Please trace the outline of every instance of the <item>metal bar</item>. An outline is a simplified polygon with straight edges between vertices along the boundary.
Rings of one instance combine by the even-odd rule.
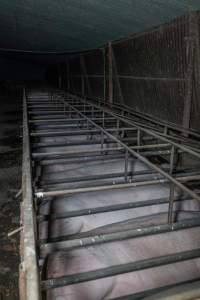
[[[100,174],[96,174],[85,176],[79,176],[67,178],[63,178],[50,180],[46,180],[40,181],[41,186],[45,185],[69,183],[85,181],[95,181],[99,180],[117,178],[124,177],[124,172],[117,172],[115,173]],[[135,175],[135,172],[127,172],[127,176],[135,176],[137,175],[137,171]],[[76,163],[76,161],[73,162]]]
[[[78,249],[87,247],[91,246],[93,247],[96,245],[101,244],[130,239],[141,237],[158,234],[177,231],[195,227],[200,226],[200,219],[196,217],[192,219],[187,219],[183,221],[175,223],[171,225],[167,224],[144,227],[136,228],[118,232],[101,234],[89,235],[89,236],[76,239],[69,239],[65,241],[49,243],[41,244],[40,246],[41,256],[45,256],[53,252],[61,251],[66,250]]]
[[[52,278],[42,281],[42,290],[46,290],[59,287],[95,280],[123,274],[152,268],[170,264],[174,263],[188,260],[198,258],[200,257],[200,249],[196,249],[194,250],[186,251],[168,255],[164,256],[157,257],[149,259],[146,259],[134,262],[103,268],[87,272],[78,273],[70,275],[63,276],[58,278]]]
[[[63,178],[43,180],[41,181],[41,185],[45,185],[69,183],[75,182],[86,181],[94,181],[106,179],[118,178],[126,176],[127,178],[124,182],[128,182],[128,177],[130,177],[129,179],[129,183],[133,181],[138,183],[138,181],[135,177],[137,176],[146,175],[150,175],[155,174],[157,173],[153,170],[148,170],[132,171],[128,171],[128,163],[126,168],[125,175],[124,176],[124,172],[117,172],[101,174],[95,174],[91,175],[79,176],[67,178]],[[198,171],[191,169],[186,169],[182,173],[180,169],[179,172],[172,174],[176,177],[179,176],[191,176],[200,175],[200,170]],[[73,159],[68,161],[70,164],[74,164],[80,163],[79,161]],[[156,175],[158,176],[153,176],[152,180],[153,179],[158,179],[164,177]],[[120,156],[115,156],[114,159],[123,158],[124,156],[122,155],[118,155]],[[87,159],[83,159],[82,161],[83,163],[87,163]],[[96,161],[99,159],[95,156],[93,160]],[[62,171],[58,172],[57,173],[57,174],[62,173],[64,172]],[[139,182],[145,179],[140,178]],[[101,157],[99,157],[100,160],[104,159]],[[167,168],[163,168],[163,170],[167,170]],[[152,177],[148,177],[149,180]],[[39,163],[38,168],[40,165]],[[134,179],[132,177],[134,176]]]
[[[115,110],[113,109],[120,111],[121,115],[125,117],[125,112],[129,114],[133,118],[135,117],[143,120],[143,122],[147,123],[147,121],[157,126],[164,127],[164,129],[167,125],[168,129],[169,129],[173,131],[182,133],[183,132],[187,133],[192,136],[200,139],[200,134],[197,132],[190,130],[192,129],[189,130],[175,124],[167,123],[158,119],[154,118],[151,116],[134,110],[130,107],[125,105],[113,103],[112,106],[112,110]],[[90,99],[93,103],[96,102],[101,103],[104,107],[109,109],[109,105],[108,107],[101,99]],[[158,127],[157,130],[158,132]]]
[[[84,135],[89,133],[98,134],[100,133],[100,130],[93,129],[87,130],[82,129],[84,130],[80,130],[68,131],[48,131],[44,130],[40,131],[32,131],[30,135],[30,136],[35,137],[55,136],[63,136],[67,135],[71,136],[78,135]],[[134,132],[136,130],[133,128],[120,128],[120,131],[121,130]],[[110,132],[115,132],[119,130],[119,129],[113,128],[109,128],[111,129],[106,129]],[[65,126],[64,129],[66,126],[65,124]]]
[[[42,214],[37,216],[37,218],[41,223],[41,221],[45,221],[61,219],[70,218],[74,217],[85,216],[93,214],[103,213],[116,211],[121,210],[125,210],[137,208],[142,207],[158,205],[167,204],[169,203],[169,198],[161,198],[157,199],[147,200],[141,201],[137,201],[131,202],[112,205],[103,206],[99,207],[93,207],[79,210],[69,211],[61,213],[56,213],[48,215],[49,214]],[[184,200],[191,201],[191,198],[181,197],[176,197],[174,200],[175,202]]]
[[[175,187],[173,183],[171,183],[170,186],[169,204],[168,215],[168,224],[172,224],[173,222],[173,205],[174,199]],[[170,169],[169,174],[172,175],[174,168],[175,151],[175,146],[173,145],[171,150],[170,161]]]
[[[113,103],[113,67],[112,50],[112,44],[110,41],[108,44],[108,100],[110,104]]]
[[[112,151],[118,151],[123,150],[123,147],[113,147],[102,150],[100,149],[89,149],[86,151],[79,151],[81,150],[75,151],[65,151],[42,153],[32,153],[32,157],[35,158],[45,158],[51,156],[62,156],[62,155],[70,157],[77,157],[78,154],[79,156],[79,157],[83,155],[89,155],[92,153],[102,153],[102,154]],[[142,149],[140,150],[149,149],[160,148],[164,148],[169,146],[169,144],[147,144],[149,145],[137,146],[132,146],[129,148],[134,149]]]
[[[63,118],[58,118],[60,119],[55,118],[51,119],[53,118],[49,119],[39,119],[29,120],[29,123],[34,124],[46,123],[50,124],[48,123],[60,122],[58,123],[62,122],[66,123],[69,122],[71,123],[76,122],[80,122],[80,121],[84,123],[85,121],[85,120],[78,118],[69,118],[71,119]],[[101,117],[95,117],[90,119],[94,120],[98,120],[100,121],[104,119]],[[114,120],[113,116],[111,119],[111,117],[107,117],[103,120],[111,120],[109,121]]]
[[[68,141],[62,142],[53,142],[55,143],[49,142],[36,142],[32,144],[32,148],[39,148],[52,147],[56,148],[57,147],[67,147],[77,145],[92,145],[90,144],[96,145],[101,144],[102,140],[101,139],[99,140],[94,140],[78,141],[66,142]],[[138,139],[133,137],[134,138],[129,137],[131,138],[123,138],[119,141],[131,142],[135,143],[134,142]],[[114,143],[111,138],[110,140],[104,138],[104,144],[112,144]],[[146,141],[152,141],[152,138],[150,137],[144,137],[143,139]],[[116,140],[115,143],[118,143]]]
[[[109,115],[114,117],[115,119],[117,118],[123,122],[124,124],[128,124],[134,126],[134,127],[140,129],[142,133],[143,132],[158,139],[159,140],[170,144],[175,146],[179,149],[183,150],[186,154],[191,154],[191,156],[193,156],[199,159],[200,159],[200,154],[189,148],[181,144],[179,144],[175,142],[170,139],[170,140],[163,136],[151,130],[145,129],[147,128],[142,127],[135,122],[133,121],[129,121],[131,120],[124,117],[122,119],[122,117],[111,112],[110,109],[105,108],[101,108],[101,109],[106,111]],[[77,98],[81,101],[83,101],[80,97]],[[94,104],[93,104],[96,108],[98,106]],[[83,117],[87,118],[86,116]],[[83,100],[85,101],[87,100]]]
[[[146,299],[146,297],[149,297],[155,295],[156,297],[158,293],[163,292],[175,287],[179,287],[181,286],[185,287],[185,285],[195,283],[197,282],[200,283],[199,277],[194,279],[190,280],[176,283],[152,289],[147,290],[133,294],[131,294],[115,298],[109,299],[107,300],[139,300]],[[174,296],[170,296],[172,297],[168,300],[175,300]],[[186,300],[185,297],[184,300]],[[180,300],[180,298],[178,299]],[[186,292],[187,294],[187,291]]]
[[[92,186],[80,188],[72,189],[55,190],[49,191],[39,191],[34,194],[38,198],[50,197],[57,196],[72,194],[89,192],[102,191],[109,190],[120,189],[143,186],[159,184],[168,183],[171,181],[168,179],[161,179],[149,180],[136,182],[126,183],[115,184],[109,185],[104,184],[102,187],[102,185],[98,186]],[[186,182],[194,180],[200,180],[200,175],[195,175],[193,176],[187,176],[177,177],[175,180],[177,185],[182,185],[181,182]],[[189,192],[188,193],[188,188],[184,188],[187,190],[185,192],[189,194],[193,199],[199,200],[199,196],[195,193],[189,190]]]
[[[29,115],[44,115],[59,114],[64,115],[64,111],[62,110],[58,111],[60,110],[51,110],[49,111],[45,110],[43,111],[39,110],[41,111],[37,110],[39,111],[33,110],[35,111],[31,111],[30,110]],[[65,114],[71,113],[69,114],[74,114],[76,113],[72,110],[65,110]],[[81,112],[88,113],[92,113],[92,111],[90,110],[80,110]],[[99,110],[94,110],[94,113],[103,113]]]
[[[46,160],[37,160],[37,163],[42,166],[58,164],[66,165],[67,164],[78,164],[90,162],[101,161],[113,160],[120,159],[123,157],[123,154],[96,154],[98,155],[85,156],[81,158],[71,158],[73,159],[67,158],[61,158]]]
[[[24,274],[19,276],[23,278],[23,283],[20,287],[20,294],[25,296],[25,300],[33,300],[31,299],[39,300],[40,298],[39,272],[38,268],[36,246],[35,218],[35,214],[33,201],[32,194],[33,196],[32,185],[31,160],[30,155],[30,150],[29,131],[28,124],[27,109],[25,89],[23,91],[23,154],[22,177],[22,192],[23,200],[22,211],[23,229],[21,239],[22,259],[20,272]]]
[[[195,193],[181,183],[179,182],[175,179],[169,174],[160,169],[160,168],[138,153],[132,149],[124,143],[114,136],[106,131],[106,130],[99,125],[92,121],[86,116],[80,112],[72,106],[68,104],[71,108],[78,112],[80,116],[87,119],[90,123],[103,131],[106,136],[111,138],[114,142],[115,141],[135,157],[136,157],[141,161],[151,168],[155,170],[166,178],[172,183],[173,183],[183,191],[187,193],[195,199],[199,201],[200,201],[200,197],[195,194],[197,193]],[[138,126],[135,126],[139,129],[147,133],[151,136],[151,135],[158,138],[160,140],[162,140],[170,143],[178,148],[182,149],[189,153],[195,155],[193,156],[198,157],[200,158],[199,154],[183,146],[170,141],[165,138],[162,137],[162,138],[158,135],[148,130],[142,128]]]
[[[125,113],[127,113],[132,117],[131,121],[133,121],[133,118],[136,117],[142,119],[144,123],[138,123],[139,126],[145,126],[143,125],[147,123],[146,121],[147,121],[157,126],[165,127],[166,126],[171,130],[173,131],[182,133],[183,132],[187,133],[192,136],[197,138],[200,139],[200,134],[194,131],[189,130],[177,125],[177,124],[166,123],[155,118],[151,118],[153,117],[136,111],[135,111],[131,108],[125,105],[115,104],[117,103],[113,104],[112,105],[112,110],[120,110],[121,116],[122,117],[129,119],[130,118],[125,117]],[[91,99],[88,99],[89,103],[92,102],[90,103],[94,104],[94,102],[98,102],[98,108],[100,103],[105,107],[102,108],[109,110],[110,110],[110,107],[105,104],[101,99],[94,99],[94,97],[91,101]],[[171,139],[171,137],[173,136],[169,135]],[[158,129],[157,127],[157,131],[158,133]],[[136,121],[133,122],[136,123]]]
[[[128,170],[128,162],[129,154],[127,150],[125,152],[125,161],[124,172],[124,176],[125,182],[128,182],[128,178],[129,174],[131,175],[130,173],[133,173],[131,172],[129,173]]]

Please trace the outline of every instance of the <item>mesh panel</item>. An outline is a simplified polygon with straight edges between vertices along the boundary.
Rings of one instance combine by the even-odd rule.
[[[171,22],[146,32],[134,35],[127,39],[118,41],[112,43],[112,70],[113,102],[119,103],[123,103],[135,110],[141,112],[168,122],[172,122],[179,125],[183,125],[183,121],[187,96],[191,79],[188,74],[190,69],[193,68],[192,77],[193,81],[192,86],[192,96],[190,120],[190,127],[199,131],[200,125],[199,117],[200,107],[200,103],[198,95],[200,94],[200,79],[198,67],[200,64],[200,44],[199,40],[200,24],[199,13],[193,13],[176,19]],[[70,59],[70,89],[74,92],[79,93],[83,92],[90,97],[99,98],[108,100],[109,81],[108,50],[108,46],[88,52]],[[191,36],[191,15],[197,24],[197,33]],[[195,39],[195,52],[193,64],[189,58],[191,51],[190,46]]]

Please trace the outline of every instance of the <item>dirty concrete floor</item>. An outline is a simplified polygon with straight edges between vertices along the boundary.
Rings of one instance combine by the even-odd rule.
[[[19,299],[18,292],[18,279],[19,257],[19,233],[8,237],[8,234],[19,227],[19,210],[20,198],[16,199],[15,196],[21,185],[21,148],[20,127],[22,119],[21,110],[21,105],[22,105],[20,92],[12,91],[0,92],[0,300],[14,300]]]

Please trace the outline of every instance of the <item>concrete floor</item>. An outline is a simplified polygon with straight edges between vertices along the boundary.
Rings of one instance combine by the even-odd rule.
[[[19,199],[15,199],[16,193],[20,187],[21,183],[21,142],[20,135],[21,113],[20,111],[21,107],[20,93],[16,97],[15,91],[4,91],[0,93],[0,153],[0,224],[0,299],[7,300],[14,300],[19,299],[18,292],[18,277],[19,255],[19,233],[14,235],[9,238],[7,234],[19,227]]]

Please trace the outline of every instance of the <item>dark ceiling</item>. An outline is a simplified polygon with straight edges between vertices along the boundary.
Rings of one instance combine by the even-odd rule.
[[[120,38],[136,32],[142,31],[153,26],[163,23],[170,20],[179,15],[186,13],[190,10],[200,9],[200,0],[0,0],[0,48],[7,49],[13,49],[29,51],[54,52],[80,51],[88,49],[95,48],[104,44],[108,41]]]

